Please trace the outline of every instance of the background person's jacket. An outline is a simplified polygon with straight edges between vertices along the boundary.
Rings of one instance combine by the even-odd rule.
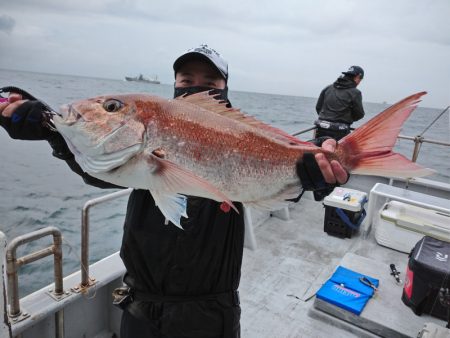
[[[319,116],[319,119],[334,122],[346,123],[350,125],[355,121],[360,120],[365,115],[362,103],[362,94],[356,87],[356,83],[351,79],[345,76],[339,78],[331,85],[322,90],[316,105],[316,111]]]

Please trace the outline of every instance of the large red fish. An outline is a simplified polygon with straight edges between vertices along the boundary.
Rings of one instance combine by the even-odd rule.
[[[295,172],[295,162],[307,152],[316,153],[324,150],[246,115],[236,109],[228,108],[205,92],[170,100],[148,95],[108,95],[76,102],[63,109],[61,117],[54,117],[55,126],[63,136],[83,169],[94,177],[122,186],[150,190],[157,204],[165,216],[177,226],[185,210],[184,195],[194,195],[224,201],[233,207],[231,200],[258,207],[270,208],[298,195],[301,184]],[[424,176],[432,172],[391,151],[401,127],[425,92],[421,92],[406,98],[381,113],[340,141],[335,152],[325,152],[326,158],[338,160],[348,172],[359,174],[404,177]]]

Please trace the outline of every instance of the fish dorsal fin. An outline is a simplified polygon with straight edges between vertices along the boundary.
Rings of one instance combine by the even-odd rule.
[[[179,96],[175,99],[191,103],[209,111],[245,124],[246,124],[264,131],[280,141],[293,145],[314,146],[311,143],[302,141],[282,130],[269,125],[251,116],[245,114],[239,109],[233,108],[229,108],[226,106],[226,102],[217,100],[213,97],[217,96],[207,91],[196,93],[197,94]]]

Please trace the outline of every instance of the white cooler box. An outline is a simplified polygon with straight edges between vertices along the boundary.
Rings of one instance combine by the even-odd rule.
[[[335,187],[333,192],[326,196],[323,203],[325,207],[324,230],[327,234],[338,237],[345,238],[351,238],[354,231],[358,230],[359,226],[365,215],[364,205],[367,200],[367,194],[363,192],[356,190],[340,187]],[[346,222],[342,217],[346,218]]]
[[[409,253],[416,243],[425,235],[445,241],[450,242],[450,215],[437,211],[411,205],[396,201],[389,201],[383,206],[375,220],[375,239],[381,245],[407,253]]]

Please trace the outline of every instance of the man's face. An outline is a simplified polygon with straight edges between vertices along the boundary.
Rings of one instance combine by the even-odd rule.
[[[190,61],[182,65],[176,74],[175,79],[175,87],[178,88],[200,86],[209,87],[219,89],[224,89],[226,86],[226,81],[215,68],[208,63],[201,61]]]

